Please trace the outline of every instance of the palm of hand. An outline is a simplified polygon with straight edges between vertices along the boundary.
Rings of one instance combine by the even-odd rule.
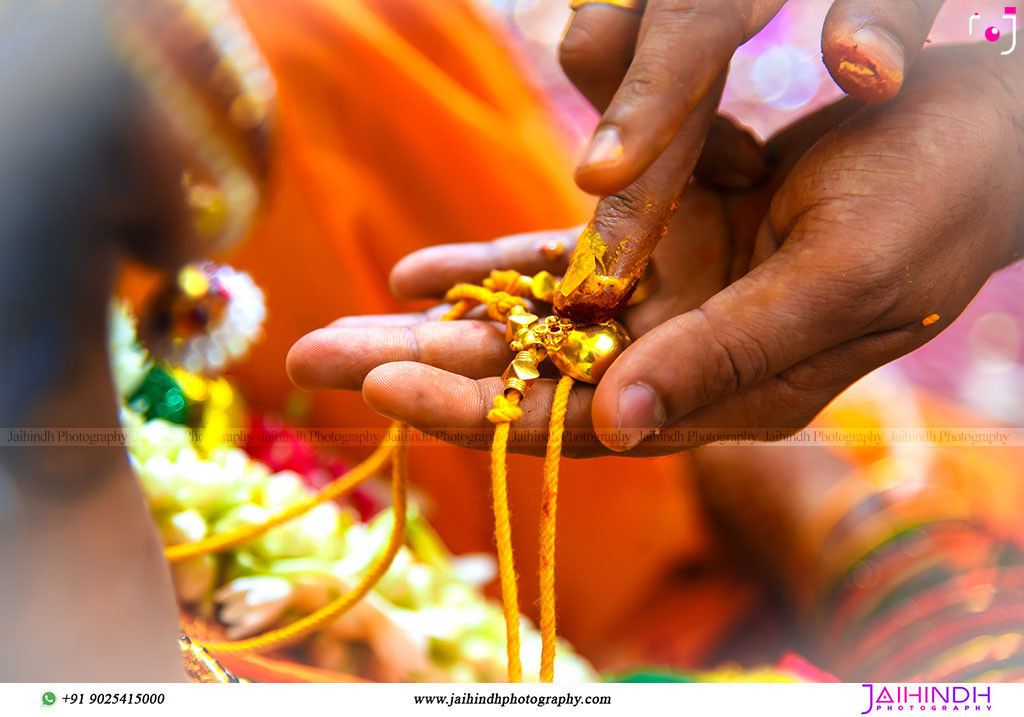
[[[886,105],[860,109],[846,101],[790,126],[768,145],[777,167],[767,184],[747,193],[728,194],[692,184],[654,257],[662,285],[653,296],[620,317],[635,341],[597,387],[579,386],[573,393],[566,421],[576,439],[566,443],[567,456],[593,456],[630,448],[636,456],[672,452],[685,446],[662,441],[647,446],[641,440],[658,428],[801,428],[846,386],[876,367],[923,344],[956,317],[993,271],[1013,260],[1020,244],[1014,190],[1022,173],[1020,157],[1009,156],[991,138],[1013,137],[1012,116],[991,110],[991,85],[950,79],[970,72],[963,58],[973,47],[927,53],[900,97]],[[289,356],[289,370],[300,386],[360,389],[371,408],[425,430],[490,428],[485,416],[509,355],[499,326],[477,320],[442,326],[427,314],[348,318],[300,340]],[[537,248],[540,239],[570,241],[574,231],[506,238],[487,245],[436,247],[413,254],[397,266],[391,280],[400,296],[438,296],[456,281],[479,281],[491,268],[562,271],[565,261],[547,262]],[[541,381],[523,403],[522,429],[544,429],[554,384]],[[657,397],[658,407],[645,426],[622,402],[624,388],[641,383]],[[514,430],[509,448],[536,453],[541,447],[521,444]],[[934,313],[941,317],[933,323],[921,321]]]

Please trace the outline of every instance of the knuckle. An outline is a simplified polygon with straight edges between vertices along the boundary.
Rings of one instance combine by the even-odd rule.
[[[411,327],[401,327],[396,337],[396,353],[404,356],[406,360],[417,362],[422,362],[424,357],[423,351],[421,349],[421,339],[422,323]]]
[[[665,68],[670,66],[671,60],[663,61],[659,60],[648,50],[642,63],[636,62],[631,66],[612,103],[605,113],[605,120],[613,124],[628,124],[631,113],[635,112],[642,106],[651,102],[655,102],[671,93],[673,97],[681,86],[681,79],[665,73]]]
[[[710,363],[711,369],[704,378],[705,399],[710,401],[722,393],[734,393],[767,375],[770,367],[768,353],[758,338],[747,333],[740,333],[733,329],[730,333],[723,330],[721,322],[717,321],[706,309],[700,307],[697,311],[704,321],[712,353]]]
[[[618,233],[615,229],[623,222],[633,221],[645,211],[649,202],[639,192],[628,189],[618,193],[608,195],[601,200],[593,219],[594,228],[602,235],[614,236]]]
[[[849,298],[846,303],[854,324],[859,324],[861,328],[867,329],[880,319],[897,311],[904,300],[904,282],[900,277],[892,276],[893,272],[873,272],[867,270],[858,277],[848,280],[838,279],[837,283]]]
[[[638,49],[615,101],[606,114],[606,119],[620,119],[617,113],[632,111],[636,105],[662,100],[673,106],[690,107],[707,88],[710,78],[718,74],[734,51],[748,36],[749,12],[738,10],[737,0],[732,0],[724,12],[717,4],[704,2],[676,2],[663,4],[651,11],[650,28]],[[694,73],[692,63],[697,56],[716,69],[706,77],[704,71]]]
[[[708,364],[709,370],[702,373],[700,380],[700,391],[699,398],[703,404],[710,404],[723,393],[735,393],[743,383],[739,368],[735,360],[735,352],[724,342],[719,334],[718,330],[705,310],[698,308],[696,313],[705,327],[709,339],[708,344],[711,349],[711,355]]]
[[[609,60],[603,50],[602,46],[586,26],[574,23],[569,28],[559,47],[558,55],[561,66],[569,78],[574,81],[593,78],[601,74],[602,68],[608,65]]]
[[[769,366],[768,354],[756,337],[746,334],[735,333],[716,338],[716,342],[728,359],[728,366],[734,375],[737,388],[748,386],[768,374]]]
[[[753,34],[754,28],[750,27],[755,13],[751,12],[749,0],[726,0],[722,2],[709,3],[698,0],[688,0],[662,4],[657,8],[658,24],[677,37],[680,29],[705,37],[710,34],[733,42],[737,45],[749,34]]]
[[[478,380],[473,383],[476,396],[476,411],[471,411],[471,415],[475,415],[478,419],[470,427],[481,428],[487,428],[493,425],[488,418],[488,414],[493,406],[494,396],[501,392],[501,386],[500,379],[487,379],[483,380]]]
[[[810,398],[819,393],[829,380],[830,374],[826,371],[806,371],[792,368],[781,372],[775,377],[776,383],[773,399],[778,405],[784,405],[788,402],[794,410],[800,407]],[[807,417],[808,422],[813,418],[813,414]]]
[[[711,364],[713,370],[704,374],[702,382],[702,399],[705,404],[713,402],[717,396],[724,392],[733,393],[739,390],[742,383],[740,375],[732,355],[721,342],[716,339],[712,342],[713,354]]]

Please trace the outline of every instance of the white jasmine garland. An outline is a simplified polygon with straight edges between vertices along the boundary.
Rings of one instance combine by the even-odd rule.
[[[389,570],[369,595],[346,614],[311,638],[309,657],[324,667],[337,669],[348,641],[362,641],[371,646],[379,669],[388,679],[446,681],[502,681],[506,670],[504,619],[499,605],[483,597],[479,589],[496,574],[493,556],[483,555],[450,557],[412,502],[407,515],[410,544],[424,546],[421,554],[403,545]],[[386,544],[394,522],[390,508],[363,524],[353,510],[329,501],[237,548],[184,561],[171,567],[179,601],[207,610],[215,606],[229,639],[240,639],[264,632],[317,609],[353,587]],[[275,474],[239,448],[222,445],[206,455],[196,449],[190,429],[159,419],[148,420],[122,405],[120,423],[136,437],[129,444],[129,456],[165,544],[189,542],[247,524],[255,524],[315,493],[300,477],[287,470]],[[115,303],[111,313],[111,365],[123,400],[135,391],[151,364],[137,340],[128,308]],[[563,641],[556,657],[556,674],[560,681],[576,682],[596,679],[593,669]],[[531,622],[523,617],[522,630],[524,677],[538,679],[540,635]]]

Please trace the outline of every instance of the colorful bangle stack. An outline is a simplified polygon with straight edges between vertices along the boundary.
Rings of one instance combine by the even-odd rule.
[[[826,595],[880,546],[908,531],[940,521],[971,518],[966,502],[954,498],[953,482],[941,466],[929,465],[929,475],[907,479],[911,468],[901,459],[890,456],[857,468],[833,486],[805,525],[800,528],[795,548],[789,559],[786,572],[800,612],[813,618]]]
[[[831,491],[805,531],[804,548],[816,555],[799,578],[799,595],[822,666],[847,679],[870,681],[918,680],[940,682],[1021,678],[1024,667],[1024,556],[1015,545],[988,530],[972,514],[970,504],[955,486],[951,470],[940,462],[930,466],[929,478],[911,482],[878,480],[892,471],[884,459],[852,473]]]
[[[935,561],[936,548],[931,544],[941,534],[963,540],[967,526],[952,524],[918,532],[903,542],[884,547],[875,558],[888,562],[893,556],[884,553],[919,554],[924,565],[910,567],[905,577],[894,570],[886,590],[849,584],[837,596],[838,613],[849,615],[847,604],[865,600],[859,593],[875,590],[874,607],[839,628],[826,624],[824,634],[840,633],[838,639],[823,638],[821,643],[828,646],[823,658],[843,677],[869,681],[898,681],[955,682],[1009,678],[1024,667],[1024,574],[1020,553],[993,539],[987,551],[993,564],[1009,559],[1017,564],[964,570],[957,564],[955,550]],[[978,528],[971,537],[981,541],[984,532]]]

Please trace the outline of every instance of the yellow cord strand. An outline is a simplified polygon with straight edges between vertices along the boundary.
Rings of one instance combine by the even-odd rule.
[[[166,547],[164,553],[167,560],[172,563],[207,554],[231,549],[250,541],[275,527],[304,514],[317,505],[341,496],[365,480],[375,475],[391,460],[396,449],[401,444],[398,440],[400,425],[396,423],[390,428],[381,445],[364,461],[337,478],[315,494],[271,516],[261,523],[247,525],[193,542],[183,543]]]
[[[487,416],[495,425],[491,456],[492,491],[495,522],[495,535],[504,614],[506,627],[508,666],[508,682],[515,683],[522,682],[522,670],[520,652],[519,603],[511,535],[510,517],[507,492],[507,446],[511,422],[521,417],[523,411],[517,407],[521,396],[513,391],[508,398],[500,394],[494,398],[494,407]]]
[[[507,446],[511,423],[523,415],[518,405],[522,395],[512,391],[508,398],[500,394],[494,398],[494,407],[488,414],[488,418],[495,426],[491,455],[492,495],[495,524],[495,537],[506,631],[508,667],[508,681],[512,683],[522,682],[518,588],[511,539],[511,529],[507,490]],[[527,307],[525,300],[501,290],[493,291],[486,287],[459,283],[444,296],[446,301],[455,303],[441,320],[455,320],[463,317],[475,303],[484,304],[490,317],[494,320],[504,322],[513,306]],[[491,282],[498,289],[518,278],[511,273]]]
[[[495,534],[506,631],[509,682],[522,682],[518,589],[511,538],[511,530],[507,491],[507,446],[511,423],[522,417],[522,411],[518,406],[522,395],[512,391],[508,397],[497,395],[488,417],[495,425],[491,456],[492,489],[495,523]],[[546,682],[553,682],[557,635],[555,609],[554,569],[558,475],[566,410],[573,379],[564,375],[556,388],[552,409],[547,451],[545,460],[540,553],[541,663],[540,680]],[[490,318],[506,322],[509,311],[516,305],[527,308],[525,300],[504,292],[518,280],[519,275],[516,271],[491,274],[490,285],[495,289],[465,284],[458,285],[448,292],[445,300],[455,303],[442,320],[453,320],[463,317],[475,303],[485,304]]]
[[[556,520],[559,474],[565,419],[569,397],[574,381],[571,376],[563,375],[557,385],[552,403],[547,447],[543,475],[539,570],[541,650],[540,682],[553,683],[557,636],[555,586]]]
[[[441,317],[440,321],[451,321],[460,319],[467,314],[473,306],[473,302],[469,300],[464,299],[456,301],[450,309]]]
[[[458,284],[446,293],[445,302],[454,302],[452,309],[442,317],[442,320],[453,320],[461,318],[472,306],[474,302],[485,305],[491,319],[501,322],[506,320],[509,312],[513,306],[518,306],[524,309],[529,308],[526,300],[503,291],[492,291],[484,287],[470,284]]]
[[[385,550],[354,588],[312,613],[286,626],[255,637],[236,641],[192,641],[211,651],[224,653],[261,652],[305,637],[340,617],[364,597],[372,589],[388,570],[404,541],[406,521],[406,487],[407,477],[405,427],[397,422],[388,433],[402,439],[390,455],[392,460],[392,491],[394,524]]]
[[[338,498],[391,462],[394,525],[385,550],[355,587],[318,610],[286,626],[255,637],[234,641],[192,641],[216,653],[260,652],[304,638],[342,615],[368,594],[388,570],[403,543],[405,534],[407,491],[407,427],[395,421],[383,442],[370,457],[325,487],[315,495],[275,514],[261,524],[245,526],[197,541],[166,547],[165,554],[170,563],[239,546],[331,499]],[[518,588],[511,539],[511,527],[507,488],[507,446],[512,422],[522,417],[521,394],[511,391],[509,396],[497,395],[488,417],[495,427],[491,453],[492,487],[496,542],[506,628],[509,682],[522,682]],[[565,416],[573,379],[564,375],[558,383],[552,406],[544,473],[540,547],[541,681],[552,682],[557,641],[554,576],[558,480]],[[504,322],[513,306],[527,307],[526,301],[503,290],[494,291],[482,286],[459,284],[447,293],[446,300],[454,304],[441,320],[461,319],[476,303],[485,305],[491,319]],[[491,276],[491,285],[501,290],[515,283],[519,275],[514,271]]]

